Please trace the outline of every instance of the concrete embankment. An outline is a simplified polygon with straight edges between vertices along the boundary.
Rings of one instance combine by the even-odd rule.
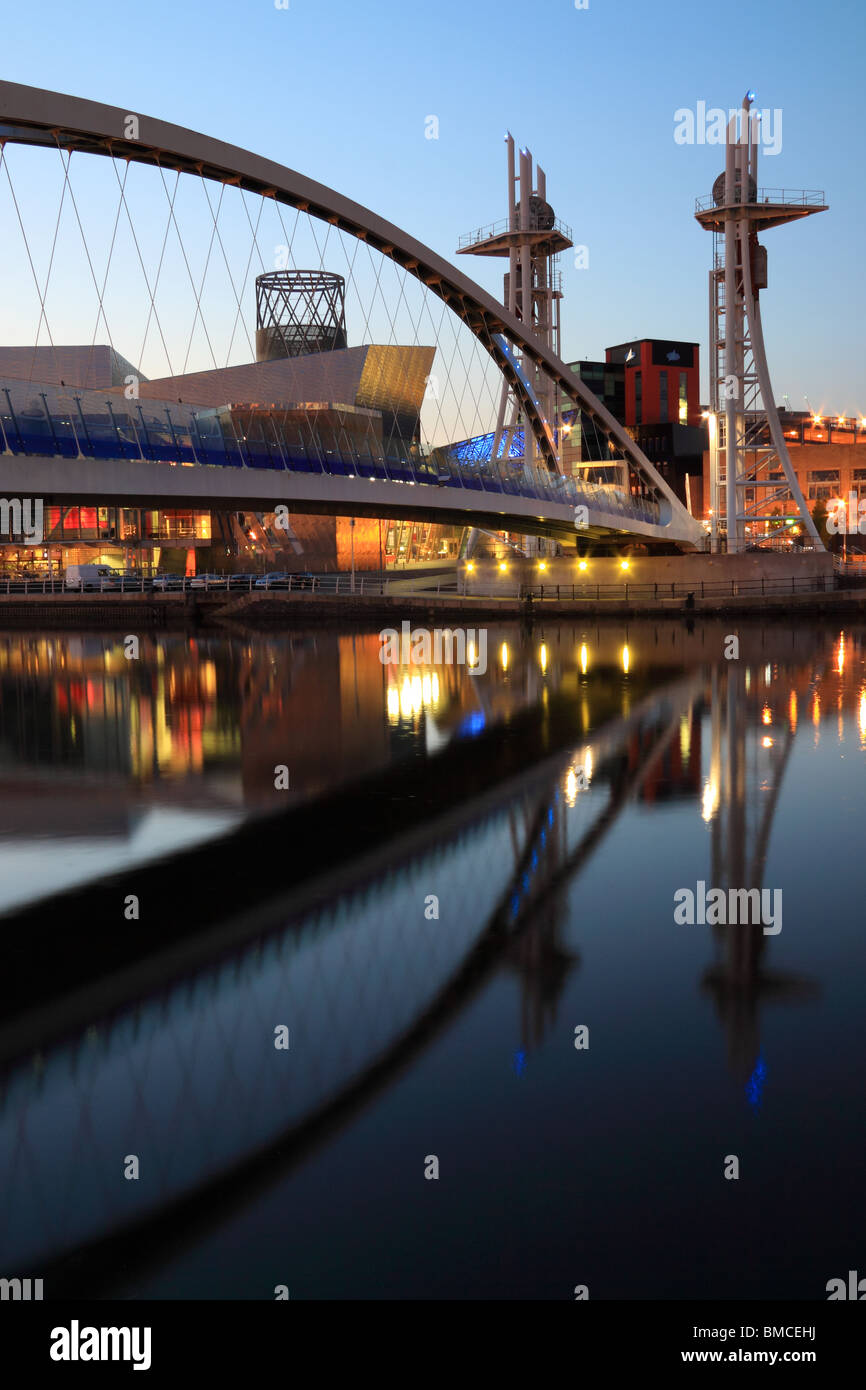
[[[684,597],[659,597],[616,599],[534,597],[532,601],[515,596],[452,595],[415,593],[386,596],[297,594],[183,595],[26,595],[0,597],[0,628],[31,629],[97,628],[135,630],[142,628],[182,630],[191,627],[263,627],[368,625],[380,621],[397,626],[405,617],[417,622],[528,619],[535,621],[584,616],[602,617],[685,616],[737,614],[781,620],[791,616],[847,615],[857,620],[866,620],[866,587],[831,591],[767,595],[756,594],[695,597],[692,604]]]
[[[188,596],[152,596],[148,594],[118,594],[114,595],[63,593],[0,595],[0,628],[31,629],[99,628],[128,630],[170,628],[181,629],[202,620],[208,607],[219,606],[219,600],[206,603],[188,602]]]
[[[692,607],[684,597],[670,598],[589,599],[519,598],[412,594],[389,597],[363,597],[244,595],[212,615],[217,621],[237,621],[251,626],[306,622],[367,622],[375,618],[397,622],[403,617],[430,617],[453,620],[480,618],[492,620],[570,618],[578,616],[665,616],[734,613],[783,618],[794,613],[804,616],[838,612],[866,616],[866,589],[777,595],[751,595],[696,598]]]

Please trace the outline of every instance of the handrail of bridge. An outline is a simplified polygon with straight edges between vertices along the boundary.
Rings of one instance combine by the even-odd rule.
[[[153,400],[133,402],[92,391],[61,392],[48,386],[39,389],[28,382],[24,402],[13,403],[13,392],[23,396],[22,382],[0,381],[0,445],[7,454],[165,462],[172,465],[225,466],[368,478],[411,485],[451,487],[548,501],[566,506],[590,505],[612,516],[660,525],[661,507],[651,498],[630,496],[605,485],[586,482],[516,459],[455,460],[444,447],[424,453],[415,443],[374,441],[379,454],[344,435],[339,443],[336,429],[321,422],[304,430],[289,412],[244,412],[244,420],[234,416],[230,407],[205,409]]]

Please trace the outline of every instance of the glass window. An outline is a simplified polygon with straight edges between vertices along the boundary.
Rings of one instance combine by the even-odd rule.
[[[687,377],[687,372],[679,372],[679,400],[678,415],[679,423],[684,424],[688,423]]]
[[[668,418],[668,373],[666,369],[659,372],[659,418],[660,422],[666,422]]]
[[[638,424],[642,423],[642,375],[640,370],[636,370],[634,374],[635,382],[635,422]]]

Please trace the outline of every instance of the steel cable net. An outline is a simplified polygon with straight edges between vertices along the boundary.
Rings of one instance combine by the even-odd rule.
[[[450,304],[389,257],[353,235],[273,199],[187,173],[115,158],[5,144],[0,152],[0,234],[4,243],[3,326],[0,330],[0,441],[9,451],[297,470],[475,489],[571,503],[593,494],[593,488],[549,471],[532,430],[528,457],[523,427],[491,456],[504,376],[488,350]],[[256,278],[283,275],[319,288],[291,311],[257,322]],[[646,497],[633,502],[642,519],[658,520],[658,506]],[[519,375],[520,362],[503,338],[501,350]],[[630,501],[610,497],[611,510],[629,511]],[[341,313],[332,288],[340,281],[345,295]]]
[[[402,444],[428,447],[481,432],[495,416],[500,374],[472,333],[441,300],[387,257],[352,236],[300,212],[232,186],[120,160],[5,146],[0,174],[0,226],[5,248],[5,341],[48,349],[33,365],[32,380],[38,380],[41,363],[50,371],[54,349],[72,343],[91,348],[107,342],[145,382],[255,362],[255,277],[285,272],[320,280],[325,273],[345,281],[345,336],[353,348],[371,345],[405,349],[388,367],[387,391],[424,421]],[[399,437],[401,422],[384,421],[384,445]]]

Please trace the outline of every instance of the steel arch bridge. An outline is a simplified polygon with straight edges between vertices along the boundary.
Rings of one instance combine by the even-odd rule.
[[[553,352],[489,294],[429,248],[368,209],[304,175],[242,149],[165,122],[88,100],[0,81],[0,160],[9,145],[40,146],[68,154],[84,153],[195,177],[287,206],[362,242],[419,281],[464,324],[507,382],[531,431],[542,467],[509,468],[492,458],[488,466],[405,458],[398,469],[383,459],[317,460],[319,467],[300,464],[282,439],[267,443],[267,463],[253,456],[245,440],[213,457],[186,411],[168,415],[172,452],[155,448],[130,413],[125,431],[108,408],[118,445],[95,445],[75,426],[69,401],[43,399],[45,417],[33,438],[20,428],[8,394],[8,414],[1,399],[4,491],[41,495],[55,502],[78,500],[134,505],[265,506],[288,501],[298,511],[413,517],[507,527],[529,533],[574,535],[574,506],[585,505],[584,523],[589,534],[620,534],[699,548],[705,541],[704,529],[685,508],[619,422]],[[645,498],[618,496],[560,474],[555,437],[543,413],[527,370],[541,372],[592,424],[645,487]],[[179,469],[169,476],[164,461],[220,466]],[[421,484],[420,492],[408,495],[406,484]]]

